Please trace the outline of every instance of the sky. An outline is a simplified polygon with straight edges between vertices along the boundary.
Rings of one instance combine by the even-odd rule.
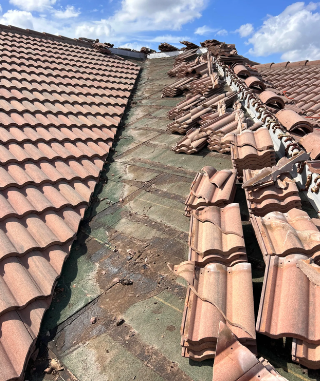
[[[180,40],[188,40],[197,44],[207,39],[216,39],[223,42],[236,44],[238,53],[260,63],[320,59],[320,3],[310,2],[295,2],[283,0],[254,1],[250,0],[104,0],[33,0],[0,0],[0,23],[74,38],[83,37],[98,39],[102,42],[111,42],[117,47],[125,47],[139,50],[143,45],[157,50],[159,43],[166,42],[181,48]]]

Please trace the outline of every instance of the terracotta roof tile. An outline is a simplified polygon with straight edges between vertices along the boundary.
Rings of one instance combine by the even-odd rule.
[[[223,208],[215,206],[202,207],[192,211],[190,223],[189,244],[190,248],[203,257],[213,254],[221,255],[221,257],[228,257],[229,254],[245,249],[240,213],[239,204],[233,203]]]
[[[320,369],[320,344],[313,344],[303,340],[297,339],[293,339],[292,344],[292,361],[300,364],[310,369]]]
[[[263,217],[270,212],[278,211],[284,213],[293,208],[301,208],[301,200],[298,189],[294,181],[288,175],[280,174],[278,182],[262,187],[250,189],[245,188],[246,197],[249,211],[255,215]],[[243,171],[243,181],[245,182],[251,179],[258,172],[248,169]]]
[[[268,82],[276,89],[285,94],[285,96],[300,107],[306,115],[313,117],[318,117],[319,108],[319,100],[317,99],[320,94],[319,89],[319,65],[320,61],[304,61],[275,64],[256,65],[255,67],[259,73],[262,80]],[[299,102],[306,95],[310,96],[307,101]],[[289,123],[288,127],[284,124],[286,128],[290,129],[293,123]],[[300,121],[295,116],[296,121]],[[314,119],[316,123],[319,120]],[[285,67],[281,67],[282,64]]]
[[[213,381],[232,381],[243,380],[252,381],[257,380],[284,381],[287,380],[277,372],[272,365],[262,358],[258,359],[256,357],[250,350],[241,344],[237,337],[226,324],[220,321],[219,328],[219,333],[213,370]]]
[[[306,135],[301,138],[299,142],[305,149],[309,154],[310,152],[310,157],[312,160],[316,160],[320,158],[320,134],[319,130],[315,130],[315,132]]]
[[[292,337],[306,341],[311,344],[320,344],[320,309],[319,302],[320,298],[319,277],[319,266],[307,260],[307,256],[299,254],[292,254],[282,258],[275,256],[270,256],[267,260],[264,280],[256,326],[257,331],[274,338],[285,337]]]
[[[318,226],[318,220],[310,218],[307,213],[297,208],[293,208],[286,213],[276,212],[271,212],[262,217],[251,216],[251,220],[263,255],[265,260],[274,255],[284,256],[295,253],[311,255],[320,249],[320,234]]]
[[[112,143],[113,138],[139,71],[138,65],[94,50],[90,44],[78,41],[10,27],[0,26],[0,42],[2,49],[0,71],[0,295],[0,380],[22,379],[24,368],[38,334],[41,320],[50,303],[53,288],[77,231]]]
[[[189,357],[197,361],[201,361],[207,358],[213,358],[215,354],[220,321],[226,322],[225,316],[229,321],[227,324],[230,328],[237,336],[241,342],[252,347],[254,351],[256,338],[254,324],[253,292],[252,287],[251,265],[248,263],[239,263],[232,267],[227,267],[221,264],[215,263],[208,264],[202,268],[193,266],[191,262],[181,263],[179,267],[180,275],[186,277],[190,284],[187,293],[181,329],[181,334],[182,356]]]
[[[190,215],[191,210],[204,206],[213,206],[213,205],[221,207],[233,202],[236,188],[235,184],[236,180],[236,170],[226,170],[218,171],[213,167],[206,166],[202,168],[193,181],[190,189],[190,193],[185,201],[186,207],[186,215]]]
[[[232,139],[231,150],[231,157],[234,168],[236,168],[240,177],[243,173],[243,169],[261,169],[264,167],[270,167],[276,164],[275,154],[272,141],[268,129],[264,127],[262,127],[255,131],[246,130],[239,134],[234,134]]]

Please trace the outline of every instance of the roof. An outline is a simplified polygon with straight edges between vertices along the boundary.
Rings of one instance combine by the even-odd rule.
[[[282,258],[275,256],[268,257],[267,261],[265,274],[256,326],[257,331],[274,338],[285,337],[293,337],[314,344],[320,345],[320,331],[318,302],[320,295],[320,287],[319,267],[309,261],[307,255],[297,254],[292,254]]]
[[[139,66],[108,54],[100,47],[98,51],[91,43],[10,27],[0,26],[1,61],[0,72],[0,225],[0,380],[20,379],[38,333],[42,318],[51,301],[53,289],[77,232],[78,228],[107,157],[139,71]]]
[[[186,205],[186,215],[189,215],[191,210],[203,206],[209,206],[213,205],[221,207],[233,202],[236,189],[235,183],[236,181],[236,170],[226,170],[218,171],[213,167],[206,166],[202,168],[193,181],[191,186],[190,193],[187,198],[185,203]]]
[[[307,212],[296,208],[292,208],[287,213],[283,213],[276,211],[271,212],[262,217],[251,215],[251,220],[257,236],[262,253],[266,256],[270,255],[285,256],[296,253],[308,255],[312,255],[320,249],[320,245],[319,218],[310,218]]]
[[[255,65],[254,67],[265,81],[271,84],[274,88],[278,90],[288,98],[297,102],[297,106],[301,108],[305,112],[307,116],[317,116],[320,111],[320,106],[319,102],[320,98],[320,60],[314,61],[304,60],[306,61],[290,62],[284,62],[276,64],[272,63],[259,65]]]
[[[226,324],[220,321],[219,328],[219,334],[213,373],[213,381],[235,381],[240,379],[251,380],[263,380],[263,379],[275,381],[286,380],[274,369],[270,363],[263,358],[257,359],[255,355],[247,348],[241,344],[237,337]]]

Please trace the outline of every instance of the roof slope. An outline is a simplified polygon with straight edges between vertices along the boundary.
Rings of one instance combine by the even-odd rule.
[[[320,60],[316,61],[307,61],[291,62],[284,62],[275,64],[271,63],[259,65],[255,66],[262,78],[282,93],[288,98],[294,100],[303,113],[311,117],[318,116],[320,109],[319,98],[320,100]]]
[[[10,27],[0,26],[1,61],[0,65],[0,380],[14,380],[22,377],[25,364],[38,333],[43,315],[50,304],[53,288],[77,231],[92,192],[100,174],[139,71],[139,66],[114,56],[104,54],[94,49],[90,43]]]

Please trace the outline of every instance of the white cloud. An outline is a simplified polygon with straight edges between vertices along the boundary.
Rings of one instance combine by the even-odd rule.
[[[226,29],[223,29],[219,30],[217,33],[216,31],[216,35],[220,36],[224,36],[228,35],[228,31]]]
[[[181,26],[202,16],[200,12],[205,8],[208,0],[163,0],[159,1],[151,0],[123,0],[122,3],[121,9],[112,17],[109,20],[115,30],[119,32],[126,30],[131,31],[129,32],[159,30],[179,30]]]
[[[0,3],[0,13],[2,13],[2,7]]]
[[[104,19],[99,21],[89,22],[79,23],[79,24],[75,26],[75,36],[78,37],[97,38],[101,39],[102,38],[108,38],[112,35],[114,35],[114,32],[111,25],[110,24],[107,20]]]
[[[65,10],[54,10],[53,13],[55,17],[62,19],[64,19],[78,17],[80,14],[81,13],[79,9],[77,10],[73,7],[75,6],[67,6]]]
[[[174,43],[179,43],[180,41],[189,40],[191,39],[187,36],[180,36],[164,35],[160,35],[162,36],[157,36],[153,38],[144,38],[145,41],[152,42],[163,43],[161,42]]]
[[[11,25],[27,29],[34,29],[33,24],[33,17],[31,13],[26,11],[12,10],[10,10],[1,16],[0,20],[0,24]]]
[[[51,8],[51,6],[55,4],[57,0],[10,0],[9,2],[19,8],[26,11],[44,11]]]
[[[127,48],[135,50],[140,51],[140,50],[143,46],[148,47],[147,45],[136,42],[131,42],[133,43],[120,44],[122,45],[118,47],[125,48]]]
[[[194,33],[200,35],[205,35],[205,34],[217,32],[218,29],[211,28],[205,25],[201,27],[199,27],[197,28]]]
[[[63,9],[53,6],[59,0],[9,0],[14,5],[20,9],[13,9],[0,16],[0,23],[13,25],[34,30],[73,37],[99,38],[103,42],[111,42],[117,45],[132,41],[151,42],[163,42],[178,43],[179,39],[187,39],[187,37],[173,36],[169,35],[152,38],[148,36],[148,32],[159,31],[173,31],[178,30],[185,24],[201,16],[201,12],[206,6],[209,0],[163,0],[159,1],[151,0],[121,0],[120,7],[114,14],[104,18],[92,20],[83,13],[78,17],[81,11],[71,5]]]
[[[283,12],[276,16],[269,16],[260,28],[247,42],[254,46],[248,51],[255,56],[265,56],[277,53],[281,53],[281,59],[294,61],[306,59],[313,60],[320,58],[320,13],[317,11],[320,5],[320,3],[310,3],[307,5],[302,2],[296,2],[287,7]]]
[[[236,32],[240,34],[240,37],[246,37],[253,33],[254,29],[253,25],[249,23],[243,25],[241,25],[240,28],[235,31]]]

